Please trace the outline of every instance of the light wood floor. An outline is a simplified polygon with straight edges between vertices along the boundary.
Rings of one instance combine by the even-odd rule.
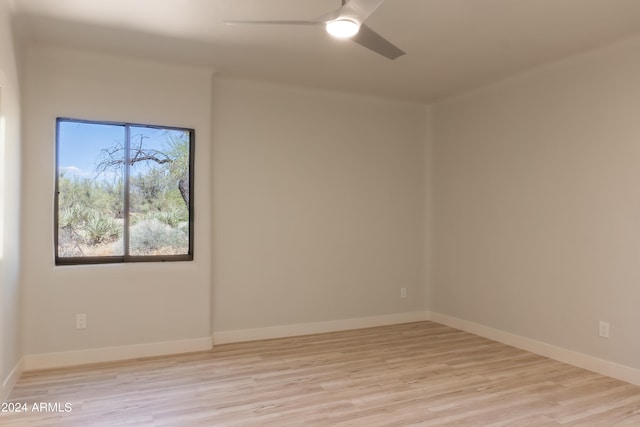
[[[72,411],[68,413],[46,413],[0,414],[0,425],[9,426],[299,426],[492,426],[640,426],[640,388],[444,326],[430,322],[414,323],[310,336],[216,346],[215,350],[184,355],[26,373],[20,379],[11,396],[12,402],[26,402],[30,408],[34,402],[71,403]]]

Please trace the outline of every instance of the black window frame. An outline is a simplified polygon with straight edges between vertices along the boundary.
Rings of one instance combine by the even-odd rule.
[[[54,240],[55,266],[73,265],[155,262],[194,261],[194,195],[195,129],[176,126],[153,125],[127,122],[90,120],[65,117],[57,117],[56,121],[55,144],[55,182],[54,205]],[[123,180],[124,190],[124,224],[123,228],[124,254],[111,256],[60,256],[58,252],[59,217],[59,188],[60,166],[59,162],[60,142],[60,126],[61,122],[68,122],[88,124],[123,126],[125,130],[125,155]],[[130,166],[129,157],[130,127],[140,127],[144,128],[183,131],[189,133],[189,204],[188,208],[189,222],[189,234],[188,253],[176,255],[129,255],[129,249],[129,206]]]

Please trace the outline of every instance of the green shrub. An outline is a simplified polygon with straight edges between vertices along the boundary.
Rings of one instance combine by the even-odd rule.
[[[121,233],[121,228],[113,217],[109,216],[97,211],[93,211],[89,216],[89,217],[84,228],[85,237],[90,244],[99,244],[112,239],[118,238]]]
[[[130,250],[132,255],[145,255],[182,254],[187,252],[188,246],[188,233],[183,230],[173,227],[155,218],[140,221],[130,228]]]
[[[77,230],[83,227],[88,220],[92,213],[91,210],[81,206],[74,205],[74,206],[62,209],[59,214],[58,220],[58,224],[60,228],[68,228],[72,229]]]
[[[159,221],[164,224],[168,225],[175,228],[182,222],[188,219],[188,213],[186,209],[178,209],[175,208],[167,210],[152,212],[147,215],[147,219],[155,219]]]

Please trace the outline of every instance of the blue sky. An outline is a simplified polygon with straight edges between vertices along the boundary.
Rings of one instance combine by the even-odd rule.
[[[61,121],[59,123],[58,160],[59,172],[68,176],[87,177],[95,177],[96,173],[95,169],[102,149],[124,141],[125,129],[122,125],[109,125]]]
[[[123,143],[125,136],[125,125],[87,123],[68,121],[59,121],[58,161],[59,171],[69,177],[106,179],[115,175],[113,171],[98,176],[96,167],[102,158],[101,153],[104,148],[111,147]],[[130,126],[132,145],[137,144],[141,135],[144,137],[144,148],[149,149],[163,150],[166,146],[167,136],[167,129],[159,129],[144,127]],[[135,169],[140,173],[146,169],[139,163]],[[169,132],[183,133],[185,131],[175,130],[169,130]]]

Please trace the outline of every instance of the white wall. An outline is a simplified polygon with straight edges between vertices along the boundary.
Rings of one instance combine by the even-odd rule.
[[[474,322],[636,368],[640,368],[640,343],[638,339],[640,282],[640,39],[635,39],[587,54],[572,58],[440,104],[434,107],[434,208],[434,265],[432,310]],[[611,338],[598,337],[598,320],[611,322]]]
[[[29,355],[115,346],[197,339],[210,336],[211,192],[210,180],[212,71],[55,49],[33,48],[28,55],[27,68],[24,161],[23,245],[24,323],[25,354]],[[97,120],[107,120],[189,127],[196,129],[195,200],[195,260],[191,262],[55,267],[53,255],[53,212],[55,120],[58,116]],[[75,313],[87,313],[87,330],[75,330]]]
[[[214,85],[213,131],[214,135],[213,178],[214,209],[213,306],[213,328],[217,332],[424,311],[424,252],[426,107],[356,95],[309,90],[254,82],[216,78]],[[407,287],[408,299],[399,299],[400,287]]]
[[[10,10],[7,2],[3,0],[0,3],[0,402],[4,399],[16,378],[12,374],[18,365],[21,355],[19,324],[20,313],[19,288],[20,240],[19,236],[20,222],[19,212],[20,204],[20,110],[18,70],[11,29]]]
[[[109,56],[46,48],[31,48],[28,57],[26,104],[25,179],[24,228],[25,352],[28,356],[212,336],[210,331],[231,332],[246,329],[422,312],[425,305],[425,202],[426,108],[420,105],[359,96],[237,80],[216,79],[212,96],[210,71],[150,63]],[[196,262],[184,263],[54,267],[52,217],[55,118],[59,116],[185,126],[196,128]],[[88,313],[88,328],[84,332],[75,330],[75,313]],[[408,298],[400,299],[400,287],[407,288]]]

